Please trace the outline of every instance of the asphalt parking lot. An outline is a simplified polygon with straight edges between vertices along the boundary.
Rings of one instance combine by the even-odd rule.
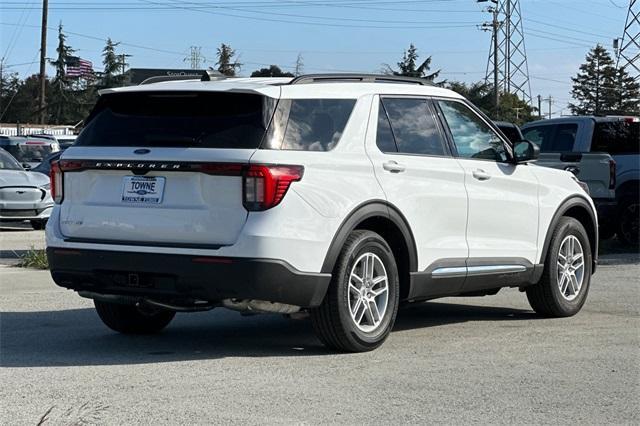
[[[640,267],[634,254],[601,267],[594,277],[588,301],[580,314],[570,319],[541,319],[534,315],[521,292],[503,289],[497,296],[480,298],[450,298],[410,306],[401,310],[393,334],[381,349],[367,354],[334,354],[323,348],[313,335],[309,320],[289,320],[275,314],[246,317],[223,309],[194,314],[180,314],[162,334],[135,338],[112,333],[101,324],[89,301],[55,286],[47,273],[0,265],[0,424],[36,424],[47,411],[50,424],[133,424],[277,423],[292,424],[340,423],[349,424],[376,423],[526,423],[639,424],[640,416]],[[40,241],[41,231],[5,231],[0,233],[3,252]]]

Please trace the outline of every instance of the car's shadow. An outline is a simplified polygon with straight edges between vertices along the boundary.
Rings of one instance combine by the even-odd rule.
[[[210,312],[193,314],[178,314],[169,327],[159,334],[147,336],[125,336],[108,330],[101,322],[92,308],[55,311],[25,312],[0,312],[0,367],[72,366],[135,364],[230,357],[250,357],[327,355],[334,353],[326,349],[314,336],[310,320],[291,320],[275,315],[261,315],[242,317],[237,313],[221,309]],[[399,314],[394,331],[415,329],[469,321],[515,321],[532,319],[536,316],[530,311],[502,308],[428,302],[402,308]]]

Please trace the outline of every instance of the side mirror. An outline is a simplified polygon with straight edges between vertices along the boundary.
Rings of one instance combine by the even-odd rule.
[[[31,170],[31,165],[28,163],[23,163],[21,164],[23,168],[27,171]]]
[[[540,149],[537,144],[527,140],[522,140],[515,143],[514,148],[515,162],[518,163],[526,163],[526,162],[538,159],[540,153]]]

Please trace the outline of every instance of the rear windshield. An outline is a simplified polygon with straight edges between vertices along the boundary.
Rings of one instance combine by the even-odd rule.
[[[618,154],[638,154],[640,151],[640,122],[631,123],[622,121],[613,121],[611,122],[602,122],[596,123],[591,148],[591,152],[605,152],[613,155]]]
[[[85,127],[74,144],[78,146],[130,146],[153,147],[254,148],[259,147],[275,106],[275,101],[267,97],[251,94],[208,92],[143,92],[110,94],[101,97],[88,119]]]
[[[20,144],[18,145],[14,145],[4,146],[4,149],[12,155],[17,160],[22,163],[27,162],[41,162],[46,157],[51,154],[52,150],[51,146],[47,144],[35,145]]]

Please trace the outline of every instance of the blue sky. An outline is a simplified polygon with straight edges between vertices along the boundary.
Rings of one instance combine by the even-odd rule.
[[[487,3],[479,4],[472,0],[252,0],[229,1],[225,0],[50,0],[49,27],[54,28],[62,21],[70,43],[80,57],[93,61],[95,69],[101,68],[101,51],[107,37],[122,42],[118,51],[132,55],[128,62],[134,67],[189,67],[185,59],[191,46],[200,46],[207,65],[214,65],[216,47],[222,42],[230,44],[238,52],[243,74],[247,75],[256,69],[273,63],[291,71],[299,52],[303,55],[305,72],[359,71],[376,73],[385,62],[394,66],[410,43],[414,43],[422,56],[431,55],[433,68],[442,70],[441,79],[471,82],[484,79],[491,34],[477,30],[477,25],[491,18],[485,10]],[[563,1],[521,0],[532,97],[552,95],[555,99],[552,109],[554,115],[568,112],[566,105],[570,98],[570,76],[575,75],[589,48],[600,42],[611,51],[612,39],[622,35],[628,0],[568,0]],[[0,55],[4,56],[5,70],[27,75],[38,72],[39,29],[41,1],[0,0]],[[57,40],[55,31],[49,30],[47,56],[54,57]]]

